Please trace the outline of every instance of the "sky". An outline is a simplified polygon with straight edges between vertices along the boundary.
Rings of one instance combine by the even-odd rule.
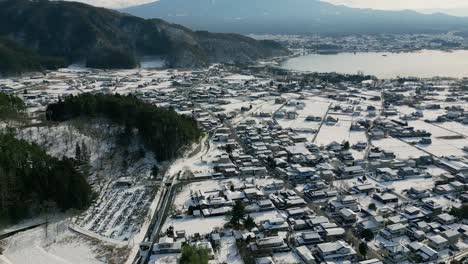
[[[335,4],[341,4],[353,7],[391,10],[414,9],[412,10],[435,9],[439,9],[443,10],[448,9],[464,8],[468,8],[468,0],[324,0],[328,2]]]

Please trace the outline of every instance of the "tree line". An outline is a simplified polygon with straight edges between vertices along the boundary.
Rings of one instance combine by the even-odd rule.
[[[76,96],[68,96],[56,103],[50,104],[47,108],[46,115],[48,120],[57,121],[65,121],[80,117],[94,118],[103,117],[125,127],[125,136],[130,137],[137,133],[141,136],[144,142],[154,153],[157,159],[161,161],[169,160],[176,157],[179,150],[183,147],[199,139],[201,133],[195,120],[191,117],[183,116],[178,114],[172,109],[159,108],[132,95],[128,95],[92,94],[87,93]]]
[[[83,209],[87,207],[91,201],[92,195],[92,191],[84,176],[75,169],[73,160],[66,158],[59,159],[48,155],[45,151],[35,144],[31,144],[26,141],[17,139],[11,134],[0,134],[0,224],[11,224],[25,218],[34,216],[51,207],[64,211],[71,209]]]
[[[0,92],[0,119],[4,119],[16,116],[16,114],[24,110],[25,109],[25,105],[23,101],[20,98]]]

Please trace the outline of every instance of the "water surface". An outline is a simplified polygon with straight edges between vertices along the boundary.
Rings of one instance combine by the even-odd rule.
[[[366,74],[374,75],[380,78],[386,78],[405,77],[410,76],[414,77],[427,78],[439,76],[444,77],[468,77],[468,50],[463,50],[450,52],[426,50],[408,53],[391,53],[379,52],[357,53],[343,53],[328,55],[316,54],[312,54],[289,59],[282,63],[280,67],[291,70],[314,72],[333,72],[353,74],[360,72]]]

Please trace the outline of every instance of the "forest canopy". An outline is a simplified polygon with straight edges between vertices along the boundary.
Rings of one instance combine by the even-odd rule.
[[[103,117],[108,119],[124,127],[127,135],[132,136],[132,131],[137,130],[143,141],[155,154],[156,158],[161,161],[169,160],[176,157],[179,150],[183,147],[197,140],[201,134],[196,122],[192,117],[183,116],[178,114],[172,109],[160,108],[145,102],[131,95],[89,94],[81,94],[77,96],[69,96],[58,102],[47,107],[47,119],[54,121],[65,121],[80,117],[86,117],[90,118]]]
[[[23,101],[19,98],[14,96],[3,93],[0,93],[0,119],[4,119],[6,118],[13,117],[18,113],[24,110],[25,109],[25,105]]]
[[[50,207],[52,205],[57,209],[64,211],[72,208],[77,209],[83,209],[87,207],[91,200],[92,193],[91,189],[83,175],[75,169],[73,160],[65,158],[59,159],[50,156],[38,146],[16,138],[10,134],[0,134],[0,224],[11,224],[25,218],[34,216],[43,211],[46,205]]]

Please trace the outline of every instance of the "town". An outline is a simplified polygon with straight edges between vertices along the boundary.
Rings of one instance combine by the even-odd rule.
[[[180,114],[193,117],[204,131],[201,141],[190,148],[177,161],[160,164],[144,149],[135,144],[120,155],[131,160],[124,169],[110,153],[117,149],[115,137],[91,136],[92,128],[80,129],[75,125],[61,125],[51,128],[33,126],[18,133],[21,138],[39,144],[55,155],[75,156],[77,143],[89,152],[91,182],[98,196],[89,209],[74,217],[68,225],[73,231],[114,246],[126,248],[127,263],[174,263],[180,258],[185,244],[206,248],[211,263],[460,263],[468,257],[467,187],[468,179],[468,118],[466,93],[468,81],[464,79],[417,79],[413,78],[382,80],[362,75],[312,74],[290,72],[261,64],[249,68],[218,64],[201,70],[146,69],[106,71],[69,68],[37,75],[0,80],[0,91],[23,98],[32,119],[41,115],[47,105],[67,95],[86,93],[109,93],[132,94],[159,107],[173,109]],[[106,127],[106,135],[113,135],[118,128]],[[11,252],[11,259],[22,252]]]
[[[348,34],[341,36],[331,36],[318,34],[304,35],[276,35],[272,34],[264,35],[256,35],[252,34],[251,36],[257,39],[263,39],[274,40],[299,53],[308,52],[308,53],[331,54],[342,52],[411,52],[423,50],[444,50],[448,51],[457,50],[465,50],[468,46],[468,41],[465,34],[461,32],[446,32],[448,33],[430,34],[385,34],[383,33],[370,35],[352,34]]]

